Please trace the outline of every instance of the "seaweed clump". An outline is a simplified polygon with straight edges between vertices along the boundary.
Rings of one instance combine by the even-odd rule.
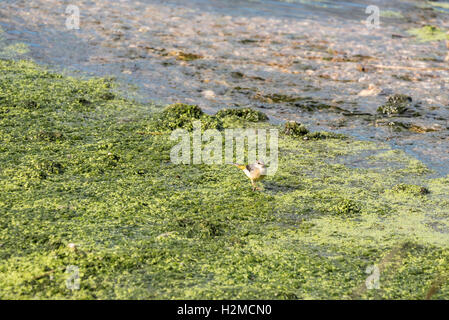
[[[268,119],[267,115],[259,111],[251,109],[252,108],[244,108],[240,109],[223,109],[217,112],[215,116],[216,117],[220,119],[227,117],[236,117],[246,121],[253,122],[257,122],[264,121],[268,120]]]
[[[423,195],[429,194],[430,192],[427,188],[420,186],[416,185],[404,184],[397,184],[399,185],[395,185],[392,189],[393,192],[398,193],[406,193],[414,196]]]
[[[178,60],[185,61],[192,61],[203,58],[201,55],[185,52],[181,52],[172,52],[168,54],[175,56]]]
[[[449,35],[446,34],[445,31],[435,26],[430,25],[426,25],[426,26],[419,28],[413,28],[408,30],[408,33],[414,36],[421,42],[436,41],[447,40],[449,39]]]
[[[396,94],[389,97],[387,103],[379,107],[377,110],[379,113],[384,114],[390,115],[395,114],[402,114],[405,112],[412,101],[412,98],[409,96],[401,94]]]
[[[222,122],[215,117],[206,114],[196,105],[190,105],[178,103],[167,107],[153,119],[156,124],[157,129],[164,130],[174,130],[180,128],[186,129],[190,131],[193,130],[193,122],[197,120],[201,121],[203,129],[222,129]]]
[[[337,139],[344,139],[347,137],[342,134],[332,133],[334,132],[321,131],[309,132],[305,125],[298,123],[294,121],[289,121],[285,123],[283,130],[283,134],[294,137],[303,137],[304,140],[314,140]]]
[[[304,140],[316,140],[335,139],[346,139],[346,136],[342,134],[332,133],[334,132],[320,131],[315,131],[317,132],[312,132],[305,135]]]
[[[236,109],[222,109],[212,116],[203,112],[201,108],[196,105],[192,105],[177,103],[168,106],[161,112],[154,115],[153,120],[149,125],[149,129],[162,131],[173,130],[180,128],[186,129],[189,131],[193,131],[193,121],[201,121],[202,129],[215,129],[220,130],[226,127],[234,125],[238,123],[244,124],[246,122],[257,122],[269,120],[268,119],[267,115],[259,111],[250,108]]]
[[[299,100],[301,100],[301,98],[299,97],[295,97],[277,93],[265,95],[258,93],[253,98],[260,101],[268,103],[294,103]]]
[[[309,130],[303,125],[294,121],[288,121],[290,122],[286,122],[284,127],[283,132],[285,135],[294,136],[294,137],[303,136],[309,133]]]
[[[337,214],[340,215],[349,215],[356,214],[360,213],[361,210],[359,205],[354,200],[346,199],[342,199],[332,207],[332,211]]]

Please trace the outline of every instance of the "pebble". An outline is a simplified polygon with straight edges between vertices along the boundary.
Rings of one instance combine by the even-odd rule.
[[[203,91],[202,94],[205,97],[203,98],[210,99],[214,99],[216,97],[215,93],[211,90],[205,90],[207,91]]]
[[[380,94],[382,90],[373,84],[369,84],[369,86],[368,88],[363,90],[358,93],[358,96],[374,96]]]

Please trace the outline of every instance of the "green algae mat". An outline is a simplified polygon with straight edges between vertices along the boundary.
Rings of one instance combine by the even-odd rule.
[[[251,110],[223,111],[216,115],[207,115],[195,106],[178,105],[165,108],[122,99],[114,89],[114,83],[104,79],[81,80],[50,72],[30,62],[0,60],[0,299],[445,299],[449,298],[449,177],[436,178],[425,165],[401,151],[392,149],[387,145],[324,132],[308,132],[307,128],[277,127],[269,124],[264,115]],[[250,183],[243,173],[232,165],[181,165],[170,162],[170,150],[177,142],[170,140],[171,129],[179,128],[191,129],[192,121],[200,119],[208,128],[258,127],[279,129],[279,163],[276,175],[265,178],[262,191],[252,193]]]

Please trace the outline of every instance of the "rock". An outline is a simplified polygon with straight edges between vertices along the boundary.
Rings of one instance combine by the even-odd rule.
[[[373,84],[369,84],[369,86],[368,88],[363,90],[358,93],[358,96],[375,96],[381,93],[382,91],[383,90],[377,87]]]
[[[207,99],[214,99],[216,97],[215,93],[211,90],[206,90],[202,92],[203,97]]]
[[[310,76],[311,75],[312,75],[316,72],[313,70],[309,70],[311,69],[307,70],[306,69],[305,73]]]

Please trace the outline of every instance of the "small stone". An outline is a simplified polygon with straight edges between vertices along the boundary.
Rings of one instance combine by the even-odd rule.
[[[313,70],[309,70],[311,69],[307,70],[304,72],[308,75],[312,75],[316,72]]]
[[[147,32],[151,29],[149,27],[145,26],[138,29],[140,30],[137,31],[142,32]]]
[[[207,90],[202,92],[203,97],[205,97],[207,99],[214,99],[216,97],[215,93],[211,90]]]
[[[363,90],[358,93],[358,96],[374,96],[380,94],[382,90],[374,85],[375,84],[369,84],[369,86],[368,88]]]

